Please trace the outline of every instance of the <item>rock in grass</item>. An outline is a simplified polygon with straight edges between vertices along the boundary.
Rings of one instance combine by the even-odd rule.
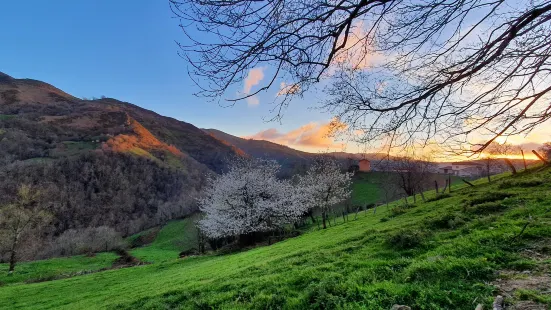
[[[493,310],[503,310],[504,299],[501,295],[497,295],[495,299],[493,305]]]

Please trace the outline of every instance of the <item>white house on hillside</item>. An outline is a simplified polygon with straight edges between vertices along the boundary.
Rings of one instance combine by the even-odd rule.
[[[455,162],[453,163],[447,163],[440,167],[438,170],[439,173],[448,174],[464,177],[470,177],[479,176],[483,174],[483,166],[479,164],[466,162]]]

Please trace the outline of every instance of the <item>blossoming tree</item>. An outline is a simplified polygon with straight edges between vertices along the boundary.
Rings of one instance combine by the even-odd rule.
[[[352,174],[341,170],[335,160],[324,156],[315,161],[313,165],[308,170],[304,176],[299,177],[299,187],[303,195],[301,201],[305,206],[307,210],[311,210],[319,207],[322,213],[323,228],[326,229],[327,213],[332,206],[345,200],[351,196],[351,178]]]
[[[263,160],[241,159],[236,159],[228,172],[210,180],[205,192],[205,196],[200,201],[200,209],[205,215],[204,219],[199,222],[199,227],[207,237],[216,238],[245,235],[251,233],[273,231],[281,228],[285,225],[296,222],[306,211],[305,206],[297,198],[298,190],[287,180],[281,180],[276,177],[280,167],[276,162]]]

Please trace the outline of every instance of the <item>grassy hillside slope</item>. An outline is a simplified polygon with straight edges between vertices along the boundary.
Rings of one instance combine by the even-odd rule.
[[[437,198],[432,194],[432,201],[405,208],[398,202],[373,212],[361,213],[358,218],[320,231],[316,230],[276,244],[230,255],[194,257],[34,284],[16,284],[0,287],[0,304],[8,308],[34,308],[83,309],[106,308],[129,309],[208,309],[212,308],[235,309],[389,309],[394,304],[406,304],[415,309],[474,309],[479,302],[489,306],[494,295],[508,288],[507,283],[524,279],[547,281],[551,262],[551,169],[522,174],[487,184],[480,180],[475,188],[464,188]],[[507,293],[508,302],[525,302],[550,306],[550,292],[535,285]]]
[[[137,248],[131,251],[132,255],[143,261],[155,263],[164,261],[173,260],[177,258],[180,252],[192,249],[197,247],[197,230],[194,221],[199,218],[197,213],[184,219],[171,221],[161,228],[152,243],[142,247]]]

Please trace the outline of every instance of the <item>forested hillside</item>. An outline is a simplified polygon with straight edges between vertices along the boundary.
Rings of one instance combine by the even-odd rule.
[[[195,200],[208,174],[223,172],[229,160],[235,156],[244,156],[243,152],[207,134],[192,125],[143,109],[131,104],[108,98],[89,100],[79,99],[43,82],[27,79],[16,79],[0,73],[0,204],[7,205],[16,201],[18,189],[21,185],[29,185],[35,191],[41,193],[41,202],[53,218],[52,223],[41,231],[42,241],[35,238],[22,238],[27,242],[36,244],[52,242],[68,230],[84,231],[96,227],[106,227],[121,235],[128,235],[165,222],[173,218],[183,216],[196,210]],[[49,255],[45,249],[31,246],[28,253],[22,253],[23,258],[43,257]]]

